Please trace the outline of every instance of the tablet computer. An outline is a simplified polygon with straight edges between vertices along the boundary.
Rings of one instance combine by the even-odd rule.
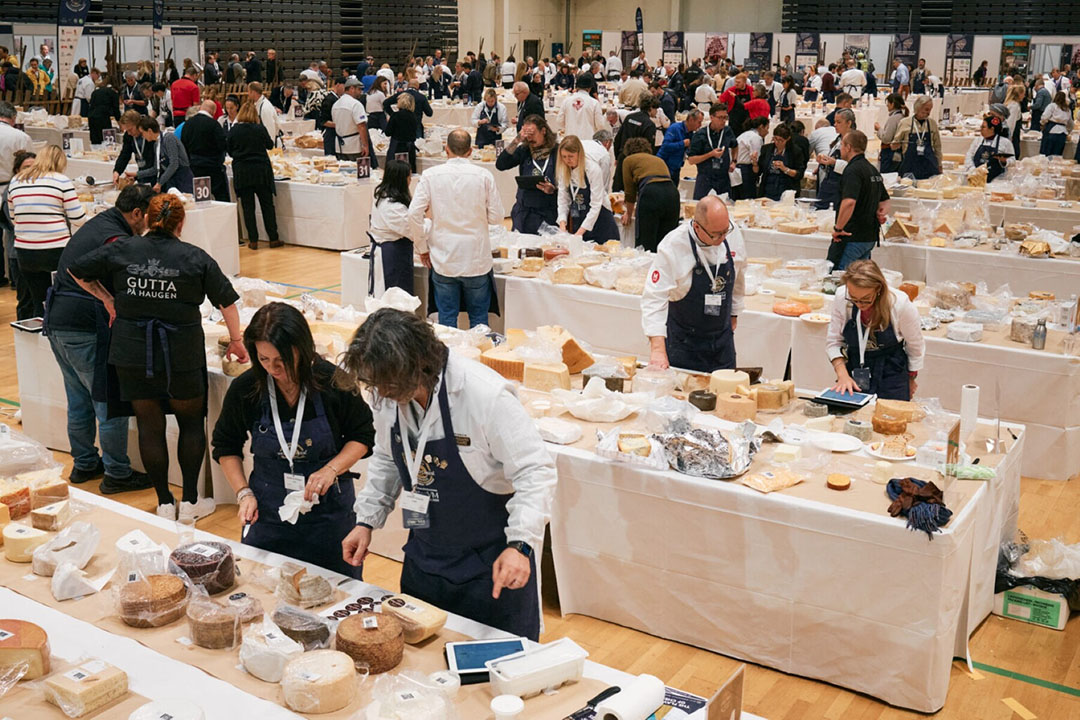
[[[853,392],[855,393],[841,393],[831,389],[827,389],[814,398],[814,401],[834,407],[853,409],[862,408],[877,396],[872,394]]]
[[[485,662],[525,650],[525,638],[514,638],[494,640],[482,640],[446,643],[445,652],[448,669],[459,676],[462,684],[486,683],[490,677]]]
[[[523,189],[536,189],[540,183],[547,181],[546,177],[542,175],[537,175],[523,176],[519,175],[515,177],[518,188]]]

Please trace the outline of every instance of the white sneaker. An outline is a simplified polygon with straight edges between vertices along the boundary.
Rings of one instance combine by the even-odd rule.
[[[210,515],[216,510],[216,504],[213,498],[200,498],[196,503],[180,502],[179,519],[184,520],[190,519],[194,521]]]
[[[158,504],[156,512],[158,516],[171,521],[176,521],[176,512],[177,512],[175,503],[171,503],[167,504]]]

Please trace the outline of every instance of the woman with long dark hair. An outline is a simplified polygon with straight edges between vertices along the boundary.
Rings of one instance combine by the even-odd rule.
[[[413,242],[408,237],[408,209],[412,199],[409,185],[411,174],[409,166],[398,160],[388,159],[382,180],[375,190],[369,225],[369,236],[372,242],[369,269],[369,294],[379,298],[386,289],[398,287],[415,296],[413,269]]]
[[[343,561],[341,542],[356,525],[354,475],[349,470],[356,462],[370,454],[375,437],[371,411],[359,394],[337,388],[332,381],[336,366],[317,355],[311,329],[302,314],[290,305],[275,302],[258,309],[244,333],[244,346],[253,360],[252,367],[234,380],[227,392],[213,434],[213,454],[238,498],[238,518],[249,529],[242,535],[244,544],[279,553],[359,579],[362,570]],[[304,500],[315,503],[313,507],[290,522],[279,514],[288,494],[302,491]],[[244,448],[250,436],[253,463],[249,474],[244,468]]]

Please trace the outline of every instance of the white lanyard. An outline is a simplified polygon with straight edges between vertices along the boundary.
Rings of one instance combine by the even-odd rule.
[[[711,149],[715,150],[723,139],[724,131],[723,129],[720,131],[718,139],[715,145],[712,140],[711,131],[707,126],[706,128],[707,138]]]
[[[702,266],[703,266],[710,281],[710,290],[716,287],[716,278],[720,271],[721,261],[717,261],[715,269],[711,268],[705,257],[703,246],[698,240],[691,227],[691,240],[698,245],[698,250]]]
[[[160,174],[161,162],[161,156],[164,134],[161,134],[158,141],[156,145],[156,164],[155,166]]]
[[[929,120],[921,122],[922,127],[922,131],[920,134],[915,128],[915,123],[919,121],[913,119],[913,129],[917,139],[918,145],[923,145],[925,142],[925,138],[929,128]]]
[[[869,337],[870,329],[869,325],[864,332],[861,320],[861,311],[856,305],[856,320],[858,337],[859,353],[859,361],[860,367],[865,366],[865,353]]]
[[[535,168],[538,172],[537,174],[542,176],[545,175],[551,156],[549,155],[545,157],[543,166],[539,165],[535,159],[536,158],[532,158],[532,163]]]
[[[432,412],[432,404],[438,401],[436,395],[437,387],[429,395],[427,409],[419,429],[416,452],[413,453],[407,425],[400,404],[397,409],[400,434],[405,456],[405,460],[413,492],[417,487],[420,467],[423,461],[424,451],[429,437],[436,423],[440,418],[440,413]]]
[[[273,378],[267,374],[267,384],[273,420],[280,448],[290,467],[290,473],[293,469],[293,462],[298,446],[306,399],[306,389],[301,389],[298,401],[292,437],[291,445],[286,444],[282,425],[280,417]]]

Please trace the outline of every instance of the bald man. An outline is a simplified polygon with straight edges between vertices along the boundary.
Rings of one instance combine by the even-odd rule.
[[[543,100],[531,91],[527,83],[519,81],[513,85],[512,92],[518,104],[516,118],[512,121],[516,126],[519,133],[527,117],[536,115],[544,119],[545,115]]]
[[[211,190],[214,199],[221,202],[230,202],[229,191],[225,170],[226,138],[224,129],[214,118],[216,103],[212,100],[205,100],[200,104],[198,113],[185,121],[183,131],[180,135],[181,141],[188,155],[192,172],[194,177],[209,177],[211,181]]]
[[[683,224],[663,237],[648,276],[641,302],[643,331],[650,341],[650,367],[661,369],[669,367],[705,372],[736,367],[734,332],[743,304],[746,261],[745,245],[739,228],[731,221],[725,204],[718,196],[707,196],[698,203],[693,220]]]

